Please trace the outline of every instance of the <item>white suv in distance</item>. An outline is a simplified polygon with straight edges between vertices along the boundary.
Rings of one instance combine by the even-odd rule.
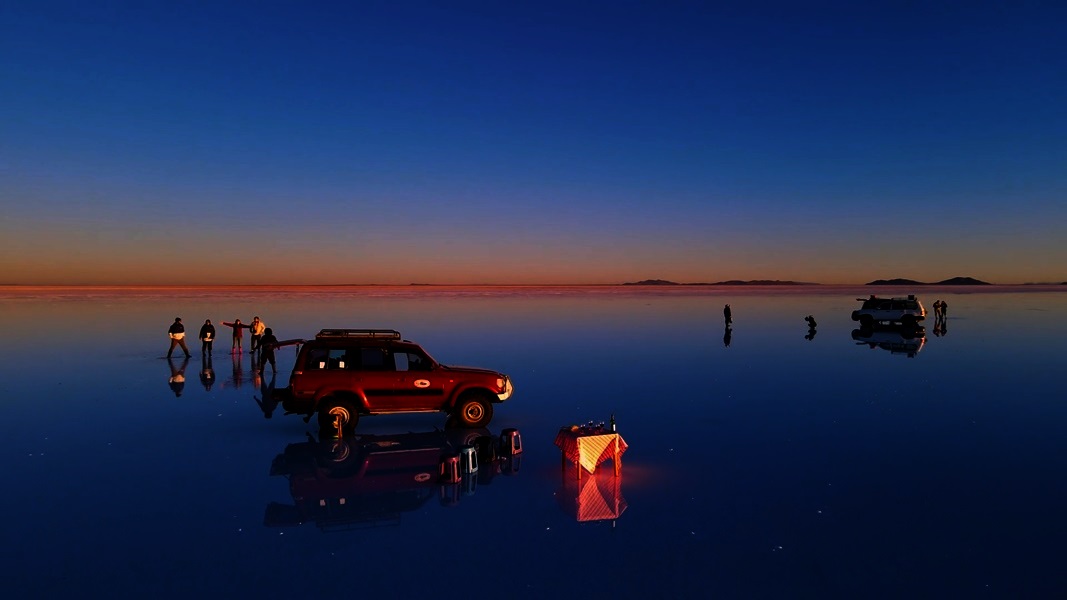
[[[858,321],[862,327],[870,327],[876,323],[898,323],[904,326],[914,327],[919,321],[925,320],[926,312],[921,302],[913,294],[906,297],[880,298],[872,294],[868,299],[856,299],[863,302],[861,308],[853,311],[851,317],[853,321]]]

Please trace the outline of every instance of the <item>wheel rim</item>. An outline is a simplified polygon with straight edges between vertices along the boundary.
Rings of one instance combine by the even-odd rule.
[[[478,422],[484,415],[484,408],[477,402],[468,404],[464,411],[464,414],[467,420],[471,422]]]
[[[336,419],[340,418],[342,426],[346,424],[351,421],[351,416],[348,410],[343,407],[334,407],[329,410],[328,414]]]

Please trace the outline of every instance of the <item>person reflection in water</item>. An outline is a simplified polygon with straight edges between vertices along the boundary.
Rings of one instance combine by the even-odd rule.
[[[723,341],[724,347],[728,348],[730,346],[732,338],[732,329],[728,324],[724,331]]]
[[[180,397],[184,389],[185,381],[185,370],[189,362],[189,356],[186,356],[180,366],[176,366],[172,358],[168,357],[168,362],[170,369],[170,376],[168,380],[169,387],[176,397]]]
[[[239,354],[231,354],[232,362],[232,384],[235,389],[239,389],[243,384],[244,382],[242,358]]]
[[[807,324],[809,329],[806,335],[805,334],[805,339],[809,341],[813,340],[817,332],[816,330],[817,324],[815,320],[812,315],[809,315],[804,319]]]
[[[204,358],[204,363],[199,375],[201,383],[206,391],[210,391],[215,381],[216,376],[212,364],[212,358],[210,354],[206,354]]]
[[[936,337],[940,337],[947,334],[947,329],[946,320],[943,318],[936,320],[934,325],[933,332]]]
[[[260,397],[253,396],[263,413],[266,419],[270,419],[278,406],[278,402],[273,393],[275,385],[275,375],[272,371],[272,376],[268,383],[266,379],[261,380],[260,393]]]

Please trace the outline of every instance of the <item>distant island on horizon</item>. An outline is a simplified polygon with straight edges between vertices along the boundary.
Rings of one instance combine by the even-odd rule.
[[[969,277],[955,277],[937,282],[923,282],[904,278],[886,279],[881,279],[870,282],[864,285],[886,285],[890,286],[901,285],[979,285],[992,285],[994,284]]]

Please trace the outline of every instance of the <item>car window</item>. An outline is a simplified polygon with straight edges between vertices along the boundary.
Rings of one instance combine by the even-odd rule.
[[[325,369],[327,364],[327,349],[319,348],[308,349],[305,368],[308,370],[316,370]]]
[[[363,370],[374,371],[380,371],[393,370],[393,365],[392,358],[389,354],[388,350],[384,348],[372,347],[368,348],[361,348],[360,356],[361,360],[359,369]]]
[[[354,364],[347,355],[345,350],[339,349],[316,348],[309,350],[305,368],[308,370],[341,370],[354,368]]]
[[[393,355],[395,363],[395,367],[397,371],[426,371],[430,370],[430,362],[428,358],[416,352],[395,352]]]

